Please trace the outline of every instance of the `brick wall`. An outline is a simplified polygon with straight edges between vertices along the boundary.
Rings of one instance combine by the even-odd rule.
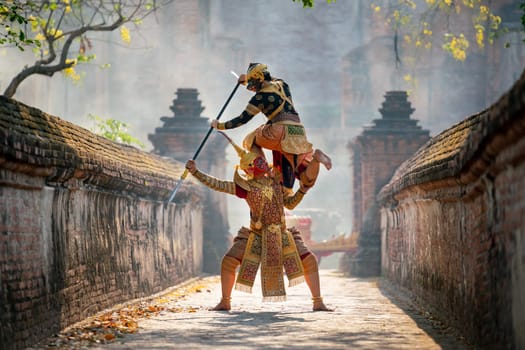
[[[525,349],[525,216],[525,74],[511,90],[490,108],[455,125],[433,138],[397,169],[392,179],[380,192],[378,198],[381,204],[382,250],[382,271],[387,277],[408,288],[423,302],[430,306],[437,315],[460,330],[470,342],[483,349]]]
[[[200,200],[202,195],[197,188],[191,188],[191,180],[182,186],[175,202],[164,208],[163,201],[173,188],[183,169],[181,164],[122,145],[111,142],[75,125],[10,99],[0,97],[0,349],[22,348],[96,312],[120,302],[153,294],[200,273],[202,266],[202,214]]]

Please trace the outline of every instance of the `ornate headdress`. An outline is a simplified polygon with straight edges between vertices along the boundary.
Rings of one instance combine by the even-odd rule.
[[[239,164],[239,168],[245,171],[250,168],[254,168],[255,172],[260,171],[258,172],[264,173],[268,171],[269,167],[265,159],[264,155],[256,152],[248,151],[234,143],[233,140],[223,132],[219,131],[230,143],[235,149],[240,159]]]

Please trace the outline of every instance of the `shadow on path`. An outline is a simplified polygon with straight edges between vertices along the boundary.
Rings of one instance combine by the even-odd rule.
[[[264,303],[258,289],[252,294],[234,292],[232,296],[232,311],[210,311],[220,297],[220,286],[216,278],[198,281],[200,293],[176,293],[171,296],[184,294],[183,298],[165,296],[166,307],[162,313],[140,321],[138,332],[118,337],[109,343],[90,346],[88,350],[169,349],[234,349],[238,350],[281,349],[347,349],[446,350],[467,349],[450,331],[432,320],[414,304],[409,295],[403,293],[380,278],[369,279],[346,277],[335,271],[328,270],[321,273],[323,295],[328,306],[336,308],[333,312],[312,312],[310,294],[306,285],[301,285],[288,289],[287,302]]]
[[[391,282],[384,278],[379,278],[378,287],[381,293],[393,303],[402,310],[416,322],[417,326],[426,332],[438,344],[445,350],[470,349],[474,347],[465,342],[459,331],[449,326],[444,322],[433,315],[429,308],[422,305],[417,302],[417,298],[408,290]]]

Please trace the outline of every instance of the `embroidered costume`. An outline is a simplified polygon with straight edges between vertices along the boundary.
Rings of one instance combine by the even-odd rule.
[[[267,176],[249,179],[242,178],[238,172],[235,173],[234,181],[223,181],[203,173],[198,170],[193,175],[200,181],[211,189],[235,195],[246,200],[250,208],[251,223],[250,228],[242,227],[234,241],[234,245],[226,255],[238,259],[241,263],[236,282],[235,288],[242,291],[251,292],[259,266],[261,267],[261,280],[263,296],[263,301],[284,301],[286,295],[283,276],[283,266],[289,281],[289,286],[293,286],[304,281],[302,264],[296,245],[296,240],[304,247],[301,237],[296,230],[290,231],[286,227],[283,204],[287,209],[293,209],[305,195],[301,191],[297,191],[295,195],[284,198],[281,184],[276,176]]]
[[[305,280],[311,290],[314,311],[333,311],[324,305],[321,295],[317,258],[306,247],[299,232],[294,228],[287,229],[283,207],[294,209],[306,193],[300,189],[293,195],[283,189],[280,174],[276,170],[271,168],[264,158],[264,153],[249,152],[236,145],[229,137],[223,134],[235,148],[240,158],[239,166],[247,176],[241,176],[236,169],[233,181],[220,180],[198,170],[193,159],[186,162],[186,168],[202,183],[214,190],[230,194],[245,199],[250,209],[250,228],[242,227],[234,241],[233,245],[223,258],[221,264],[221,279],[222,299],[213,310],[230,310],[231,293],[233,286],[242,291],[251,292],[258,269],[261,268],[261,280],[263,301],[285,301],[286,294],[283,269],[287,276],[291,287]],[[240,264],[240,269],[235,280],[235,271]]]

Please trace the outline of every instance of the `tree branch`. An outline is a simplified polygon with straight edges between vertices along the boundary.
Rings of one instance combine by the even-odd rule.
[[[31,66],[25,67],[13,78],[4,92],[5,97],[13,97],[19,85],[28,77],[34,74],[44,75],[51,77],[55,73],[76,65],[74,61],[68,62],[69,52],[75,39],[81,37],[88,32],[108,32],[113,31],[124,24],[138,18],[143,18],[155,10],[158,2],[154,1],[155,6],[150,9],[144,9],[146,2],[142,0],[136,2],[117,0],[106,1],[102,0],[85,0],[82,6],[68,15],[64,6],[61,13],[45,6],[48,2],[42,2],[37,17],[43,18],[39,14],[43,15],[47,12],[47,22],[40,26],[47,43],[48,48],[41,48],[41,52],[48,50],[47,56],[38,60]],[[59,36],[57,33],[61,26],[66,24],[74,29],[67,31],[63,31]],[[55,13],[58,18],[56,28],[54,28],[53,19]],[[57,50],[60,57],[58,63],[51,65],[58,57]],[[61,39],[65,39],[62,46],[57,45]],[[165,0],[163,4],[169,3],[174,0]],[[89,15],[89,22],[84,20]],[[71,19],[75,23],[69,23]]]

